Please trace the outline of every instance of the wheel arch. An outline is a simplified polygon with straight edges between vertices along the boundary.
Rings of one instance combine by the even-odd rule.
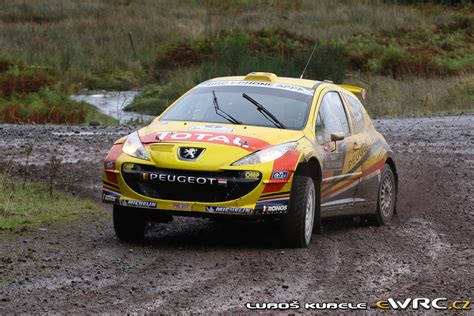
[[[300,162],[297,166],[295,173],[297,175],[307,176],[312,178],[315,187],[315,191],[317,196],[317,201],[315,204],[315,215],[313,227],[313,232],[320,234],[322,233],[321,220],[321,193],[322,173],[322,169],[320,161],[315,157],[311,157],[310,159]]]
[[[393,154],[388,153],[390,154],[389,155],[386,160],[385,163],[388,164],[392,171],[394,176],[395,182],[396,193],[395,196],[395,205],[394,212],[396,215],[397,211],[397,202],[396,204],[398,192],[399,182],[398,174],[396,166],[395,161],[393,158]]]

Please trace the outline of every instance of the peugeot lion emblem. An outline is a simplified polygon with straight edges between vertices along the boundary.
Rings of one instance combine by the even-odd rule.
[[[204,149],[202,148],[181,147],[180,147],[178,150],[178,155],[179,159],[184,160],[196,160],[204,151]]]

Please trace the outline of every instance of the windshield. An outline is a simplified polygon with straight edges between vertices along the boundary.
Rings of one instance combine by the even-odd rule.
[[[222,112],[238,121],[242,124],[269,127],[276,127],[274,122],[263,114],[258,108],[244,97],[244,93],[260,104],[288,129],[299,130],[304,127],[313,97],[313,91],[302,87],[264,82],[238,81],[221,81],[217,82],[207,82],[199,85],[178,101],[164,114],[160,120],[177,121],[193,121],[219,123],[231,123],[222,114]],[[214,95],[218,103],[218,112],[215,106]]]

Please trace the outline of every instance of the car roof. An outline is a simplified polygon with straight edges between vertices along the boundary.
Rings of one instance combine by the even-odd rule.
[[[220,77],[208,80],[207,82],[220,81],[256,81],[276,83],[292,85],[312,89],[316,89],[319,85],[324,84],[329,86],[333,88],[336,87],[345,91],[345,92],[359,96],[364,101],[366,97],[366,90],[362,88],[354,86],[338,84],[334,84],[333,82],[328,80],[320,81],[305,79],[285,77],[279,77],[273,73],[265,72],[252,72],[244,76],[236,76]]]
[[[279,77],[272,73],[260,72],[252,72],[245,76],[234,76],[220,77],[209,80],[210,81],[241,81],[245,80],[252,81],[261,81],[277,83],[287,84],[309,88],[313,88],[318,85],[324,82],[306,79],[293,78],[287,77]]]

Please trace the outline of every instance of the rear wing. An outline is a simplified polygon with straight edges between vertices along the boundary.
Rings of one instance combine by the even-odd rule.
[[[354,86],[346,85],[339,84],[338,86],[349,91],[350,92],[362,98],[362,100],[365,100],[366,98],[367,93],[366,89]]]

